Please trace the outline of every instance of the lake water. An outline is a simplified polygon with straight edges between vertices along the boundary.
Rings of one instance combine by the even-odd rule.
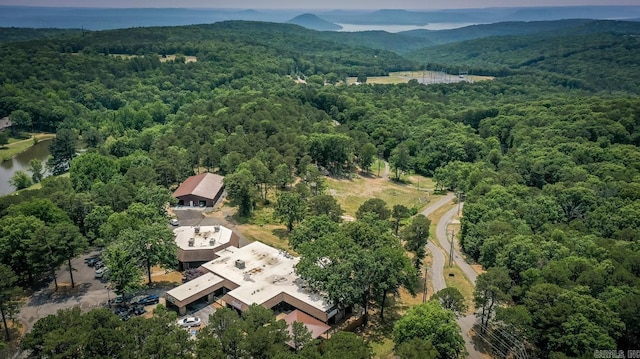
[[[50,153],[49,150],[50,140],[44,140],[31,147],[25,151],[6,161],[0,163],[0,196],[14,192],[15,188],[9,184],[9,181],[15,173],[20,170],[24,171],[31,175],[29,171],[29,162],[33,159],[39,159],[45,164]]]
[[[424,30],[443,30],[459,28],[474,25],[478,23],[432,23],[420,26],[418,25],[366,25],[344,24],[337,24],[344,28],[339,32],[350,32],[373,31],[385,31],[391,33],[396,33],[406,31],[423,29]]]

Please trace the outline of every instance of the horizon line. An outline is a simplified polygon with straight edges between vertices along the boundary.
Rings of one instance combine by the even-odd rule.
[[[434,11],[457,10],[509,9],[514,8],[522,9],[523,8],[580,8],[589,7],[593,8],[614,7],[640,7],[640,4],[636,5],[623,5],[619,4],[607,5],[556,5],[534,6],[525,5],[521,6],[501,6],[479,7],[449,8],[314,8],[302,7],[298,8],[294,7],[266,8],[244,7],[246,8],[226,7],[150,7],[146,6],[134,7],[115,7],[93,6],[54,6],[32,5],[12,5],[0,4],[0,7],[61,9],[118,9],[122,10],[135,9],[183,9],[206,10],[237,10],[241,11],[252,10],[256,11],[265,10],[312,10],[335,11],[365,11],[394,10],[417,11]]]

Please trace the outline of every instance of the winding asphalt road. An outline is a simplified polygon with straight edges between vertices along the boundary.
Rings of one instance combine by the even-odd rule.
[[[441,247],[446,249],[450,248],[450,241],[447,235],[447,227],[459,209],[456,206],[443,215],[437,225],[436,230],[436,236]],[[459,251],[454,247],[454,263],[459,266],[465,275],[474,286],[475,286],[477,278],[477,274],[473,268],[467,263]],[[461,203],[461,211],[462,207],[463,203]]]
[[[444,278],[443,269],[445,265],[445,256],[441,249],[431,241],[428,241],[427,248],[432,256],[432,261],[431,268],[429,273],[430,279],[434,292],[437,292],[447,287]],[[451,202],[455,197],[451,192],[444,197],[432,204],[420,213],[427,217],[438,209]]]
[[[432,262],[431,269],[429,273],[431,282],[434,292],[437,292],[447,287],[444,276],[445,256],[444,251],[430,240],[426,246],[432,257]],[[475,349],[470,333],[477,319],[474,313],[466,316],[457,318],[457,321],[461,329],[462,336],[465,342],[465,347],[468,353],[467,358],[476,359],[482,359],[483,355]],[[436,227],[436,238],[442,248],[450,248],[450,242],[447,233],[447,227],[459,210],[457,205],[441,217]],[[454,261],[461,269],[470,282],[475,286],[477,274],[454,247]],[[421,214],[428,216],[440,208],[449,203],[455,198],[454,194],[450,193],[425,209]],[[463,204],[461,202],[461,210]]]

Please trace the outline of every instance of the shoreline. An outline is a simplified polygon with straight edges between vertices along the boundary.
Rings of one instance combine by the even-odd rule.
[[[12,147],[27,141],[31,141],[30,145],[14,153],[10,152],[9,157],[0,156],[0,163],[3,163],[7,161],[11,160],[16,156],[20,154],[25,152],[35,145],[34,138],[38,138],[38,143],[41,141],[46,141],[51,140],[56,137],[54,133],[37,133],[31,135],[30,138],[18,141],[8,144],[2,149],[0,149],[0,154],[2,154],[2,151],[7,150],[11,151]]]

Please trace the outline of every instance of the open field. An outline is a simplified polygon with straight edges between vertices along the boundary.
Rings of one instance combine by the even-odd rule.
[[[427,205],[429,201],[437,200],[438,196],[434,196],[427,191],[434,189],[426,186],[429,181],[425,178],[421,183],[421,190],[417,190],[414,184],[401,184],[390,181],[377,178],[372,178],[358,177],[354,179],[338,179],[328,178],[325,183],[329,189],[329,194],[333,195],[340,204],[344,210],[346,215],[355,217],[355,214],[360,205],[370,198],[379,198],[385,201],[390,209],[397,204],[403,205],[409,208],[415,207],[419,210]]]
[[[163,62],[171,61],[175,60],[176,56],[177,55],[167,55],[164,57],[160,57],[160,61]],[[184,56],[185,60],[185,63],[197,62],[197,58],[194,56]]]
[[[130,59],[138,57],[142,57],[144,56],[140,55],[118,54],[109,54],[109,56],[116,57],[123,59]],[[164,62],[171,61],[175,60],[176,56],[177,55],[166,55],[163,57],[159,54],[160,62]],[[184,56],[185,59],[185,63],[196,62],[197,62],[197,58],[194,56]]]
[[[492,80],[495,78],[494,77],[488,76],[464,75],[446,74],[442,72],[430,71],[403,71],[401,72],[392,72],[387,76],[373,76],[367,78],[367,83],[380,84],[389,84],[408,83],[410,80],[414,79],[423,84],[469,82]],[[347,80],[347,84],[355,84],[357,77],[349,77]]]
[[[34,138],[37,138],[39,141],[54,138],[56,134],[40,133],[35,134],[31,134],[30,138],[22,140],[10,139],[9,144],[5,147],[0,149],[0,162],[7,160],[16,155],[24,151],[30,147],[34,145]]]

